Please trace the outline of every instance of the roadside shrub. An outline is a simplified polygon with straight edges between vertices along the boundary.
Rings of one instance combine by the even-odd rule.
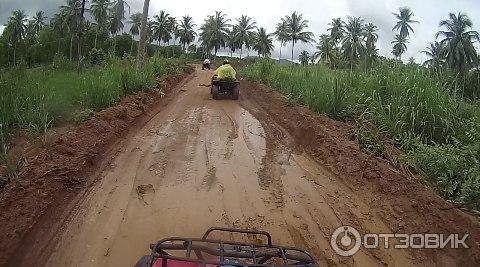
[[[95,64],[93,65],[99,64],[105,62],[107,55],[101,48],[99,49],[93,48],[89,53],[88,58],[91,64]]]
[[[124,94],[129,94],[142,90],[148,89],[152,84],[151,82],[152,80],[148,78],[149,75],[145,73],[139,73],[133,68],[124,68],[121,73],[120,77],[120,81],[123,89]]]
[[[54,55],[52,67],[56,69],[65,70],[74,70],[77,66],[77,64],[75,62],[71,61],[62,54],[60,53],[58,53]]]
[[[476,100],[480,98],[480,69],[476,68],[478,69],[471,70],[468,74],[465,80],[463,92],[463,95],[467,98],[471,99]]]
[[[427,183],[442,196],[456,203],[471,209],[478,209],[480,206],[480,189],[479,148],[471,146],[462,146],[458,147],[450,144],[429,146],[424,144],[419,144],[416,148],[408,153],[408,162],[423,174],[427,179]]]
[[[170,58],[178,58],[185,53],[181,46],[177,45],[169,45],[167,46],[157,46],[156,48],[156,52],[155,52],[157,57]]]
[[[74,122],[79,123],[84,122],[91,118],[95,113],[92,109],[88,108],[86,109],[81,111],[74,114],[73,119]]]
[[[18,175],[22,167],[24,166],[25,162],[22,160],[17,160],[8,155],[7,153],[2,152],[1,151],[0,162],[3,166],[3,171],[1,168],[0,171],[0,189],[8,183],[18,178]]]
[[[385,145],[377,140],[375,135],[367,128],[362,126],[358,126],[360,127],[355,128],[354,132],[358,143],[359,143],[361,149],[366,152],[372,154],[376,156],[383,156],[386,150]]]

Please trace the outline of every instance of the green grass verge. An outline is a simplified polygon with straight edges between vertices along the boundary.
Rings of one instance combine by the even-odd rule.
[[[107,108],[124,97],[140,90],[146,90],[153,87],[155,79],[167,74],[180,74],[185,66],[184,61],[176,59],[166,59],[154,57],[149,59],[143,72],[136,72],[133,59],[110,59],[102,65],[93,66],[79,72],[68,62],[57,62],[53,65],[34,69],[15,69],[0,74],[0,153],[5,159],[8,149],[8,144],[13,130],[20,129],[32,135],[44,134],[50,127],[68,122],[79,122],[84,121],[93,115],[97,111]],[[6,160],[2,160],[3,164],[6,165]]]
[[[428,184],[442,196],[467,208],[480,210],[480,112],[479,105],[461,100],[454,94],[450,84],[433,77],[426,69],[415,65],[397,65],[386,62],[382,62],[367,72],[359,70],[333,70],[321,65],[307,66],[281,66],[272,61],[260,61],[242,68],[241,73],[246,78],[264,83],[286,95],[290,101],[304,105],[317,112],[339,120],[349,117],[360,117],[374,124],[382,134],[392,139],[395,145],[406,152],[405,161],[425,177]],[[373,138],[361,129],[356,133],[366,149],[378,154],[382,150],[376,144],[365,142]]]

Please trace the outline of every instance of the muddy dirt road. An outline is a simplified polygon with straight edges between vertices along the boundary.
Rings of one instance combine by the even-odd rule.
[[[199,85],[208,84],[212,73],[197,70],[194,77],[184,84],[179,95],[130,138],[122,143],[113,159],[109,159],[107,166],[98,171],[98,183],[85,194],[68,223],[58,235],[47,261],[46,266],[131,266],[143,255],[147,253],[149,244],[167,236],[200,236],[209,226],[224,226],[240,228],[254,228],[270,231],[276,243],[295,246],[308,250],[318,259],[320,264],[335,265],[340,264],[364,266],[387,265],[407,266],[422,262],[427,265],[430,259],[422,258],[408,250],[361,250],[352,258],[343,258],[336,255],[329,246],[331,233],[339,226],[353,222],[365,232],[391,232],[392,228],[383,219],[381,214],[371,209],[372,203],[346,185],[344,181],[306,154],[290,145],[292,138],[287,131],[270,120],[254,118],[254,103],[248,103],[248,96],[241,96],[242,101],[215,101],[211,99],[209,88]]]

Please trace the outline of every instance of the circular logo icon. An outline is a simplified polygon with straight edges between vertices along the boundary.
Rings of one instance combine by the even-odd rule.
[[[360,249],[361,243],[361,237],[359,232],[354,228],[350,226],[341,226],[334,231],[331,237],[331,247],[337,254],[341,256],[348,257],[354,255]]]

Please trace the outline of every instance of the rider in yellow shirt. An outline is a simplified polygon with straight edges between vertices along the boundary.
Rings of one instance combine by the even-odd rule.
[[[230,64],[228,60],[226,60],[222,63],[224,64],[215,70],[215,75],[217,75],[217,79],[220,80],[236,80],[236,72],[232,66]]]

